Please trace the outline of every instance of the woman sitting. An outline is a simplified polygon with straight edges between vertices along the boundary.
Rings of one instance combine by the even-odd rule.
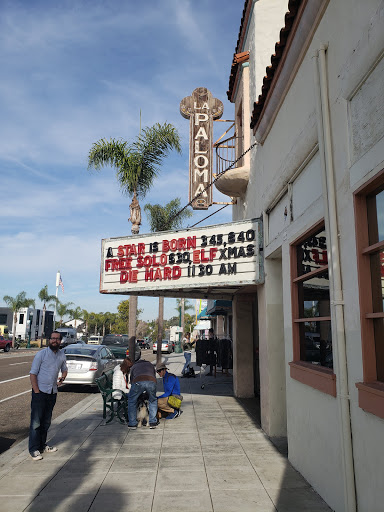
[[[112,386],[115,391],[113,393],[113,398],[119,400],[125,396],[126,399],[130,388],[129,376],[130,368],[134,365],[129,357],[126,357],[120,365],[118,365],[114,368],[113,379],[113,384]]]

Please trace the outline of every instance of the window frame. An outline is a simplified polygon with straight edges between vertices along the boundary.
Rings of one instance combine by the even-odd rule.
[[[367,196],[384,189],[384,169],[354,192],[355,227],[356,249],[360,313],[360,322],[362,353],[363,382],[357,382],[359,407],[366,411],[384,419],[384,382],[377,380],[375,335],[374,334],[374,320],[378,318],[384,318],[384,312],[373,313],[372,284],[371,277],[370,256],[384,249],[384,241],[369,245]]]
[[[298,275],[297,255],[298,251],[297,248],[303,241],[312,235],[318,233],[321,229],[325,229],[324,219],[322,219],[301,235],[290,244],[291,295],[292,319],[293,361],[289,362],[291,378],[318,390],[326,394],[336,397],[336,376],[333,369],[327,368],[323,366],[318,366],[300,359],[300,323],[309,319],[299,318],[299,284],[303,281],[315,276],[328,268],[328,265],[303,275]],[[332,325],[331,315],[330,317],[316,317],[316,321],[330,321]],[[329,243],[327,238],[327,244]]]

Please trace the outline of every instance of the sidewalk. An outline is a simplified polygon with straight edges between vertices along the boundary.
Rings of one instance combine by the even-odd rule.
[[[273,512],[330,512],[329,508],[270,441],[257,424],[257,420],[233,394],[231,377],[218,373],[216,378],[198,376],[194,379],[180,379],[183,397],[183,415],[171,421],[162,420],[155,430],[143,427],[131,432],[118,422],[105,425],[102,419],[102,401],[99,395],[90,396],[54,421],[50,430],[50,444],[58,445],[58,452],[45,455],[42,461],[33,461],[28,454],[26,439],[0,456],[0,511],[13,512],[99,512],[104,511],[123,512]],[[180,375],[184,360],[183,354],[171,354],[165,358],[171,372]]]

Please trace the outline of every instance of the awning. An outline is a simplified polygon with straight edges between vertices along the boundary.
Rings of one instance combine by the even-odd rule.
[[[204,321],[200,321],[194,328],[194,330],[206,330],[210,328],[211,328],[211,321],[209,320],[202,320]]]
[[[225,315],[232,311],[232,301],[228,300],[208,300],[207,308],[207,313],[211,316],[221,315]]]
[[[207,315],[207,307],[205,307],[205,308],[201,310],[201,312],[197,315],[197,319],[207,319],[205,318],[209,315]]]

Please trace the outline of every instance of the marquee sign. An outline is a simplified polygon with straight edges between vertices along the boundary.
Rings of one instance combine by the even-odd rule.
[[[234,294],[238,288],[263,282],[263,268],[259,250],[262,243],[262,227],[260,219],[247,220],[183,231],[169,231],[146,235],[104,239],[102,245],[100,293],[159,296],[210,297]]]
[[[213,119],[219,119],[223,113],[223,103],[219,100],[213,97],[210,91],[204,87],[200,87],[193,91],[192,95],[183,99],[180,104],[180,112],[183,117],[190,120],[190,149],[189,172],[189,201],[192,201],[192,209],[207,209],[212,203],[212,187],[206,190],[205,189],[212,181],[212,148],[213,126]]]

